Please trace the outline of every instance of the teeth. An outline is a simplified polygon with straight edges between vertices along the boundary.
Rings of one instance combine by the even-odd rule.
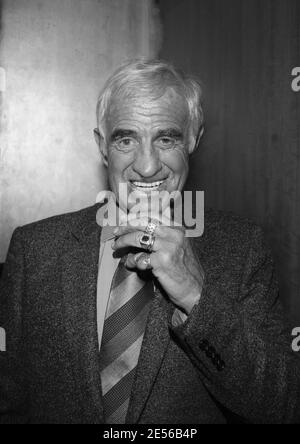
[[[144,189],[151,188],[155,188],[161,185],[164,181],[160,181],[160,182],[149,183],[141,182],[133,182],[134,186],[141,188],[146,188]]]

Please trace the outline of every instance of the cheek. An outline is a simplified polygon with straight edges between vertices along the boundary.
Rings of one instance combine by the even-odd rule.
[[[172,153],[166,154],[163,155],[161,159],[165,165],[177,175],[184,175],[188,173],[189,167],[189,157],[187,152],[180,149],[176,150],[176,148]]]
[[[128,155],[122,154],[118,152],[111,150],[108,154],[108,173],[110,177],[113,181],[115,177],[118,177],[118,179],[130,164],[131,162]]]

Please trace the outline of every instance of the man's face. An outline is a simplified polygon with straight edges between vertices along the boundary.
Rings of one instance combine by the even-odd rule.
[[[127,184],[128,194],[134,191],[149,194],[153,191],[166,191],[171,192],[177,190],[181,191],[185,183],[188,173],[188,158],[191,145],[187,106],[183,98],[170,87],[163,96],[155,101],[147,99],[147,97],[112,101],[106,124],[106,144],[105,148],[108,165],[108,178],[111,189],[115,194],[121,207],[126,208],[126,203],[119,199],[119,183]]]

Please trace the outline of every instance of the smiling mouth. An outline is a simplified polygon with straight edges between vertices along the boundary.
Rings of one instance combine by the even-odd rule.
[[[161,186],[166,180],[166,179],[163,180],[150,183],[137,181],[131,181],[131,184],[132,186],[135,190],[147,192],[148,191],[153,191],[158,190]]]

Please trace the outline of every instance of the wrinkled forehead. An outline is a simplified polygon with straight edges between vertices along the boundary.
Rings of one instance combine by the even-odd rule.
[[[135,88],[130,91],[121,91],[113,96],[107,114],[107,123],[110,128],[123,123],[130,122],[130,120],[140,120],[152,122],[156,124],[160,122],[183,128],[189,126],[189,115],[187,102],[183,96],[176,90],[172,87],[168,87],[160,91],[142,91]]]

